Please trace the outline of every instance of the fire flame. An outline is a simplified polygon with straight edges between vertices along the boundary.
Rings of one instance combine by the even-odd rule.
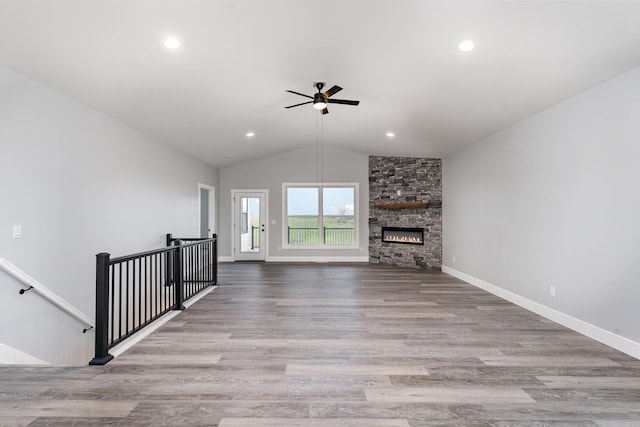
[[[390,236],[385,236],[384,241],[393,242],[414,243],[422,243],[422,240],[419,238],[414,236],[398,235],[388,235]]]

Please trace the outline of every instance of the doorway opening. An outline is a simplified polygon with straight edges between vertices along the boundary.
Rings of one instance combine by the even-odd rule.
[[[198,183],[198,193],[199,207],[198,209],[199,213],[198,217],[199,221],[198,227],[199,233],[199,237],[204,238],[210,238],[215,232],[215,187],[200,183]]]

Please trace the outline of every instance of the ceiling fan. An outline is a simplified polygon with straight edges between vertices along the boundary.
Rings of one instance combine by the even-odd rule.
[[[322,114],[328,114],[327,104],[331,103],[336,104],[342,104],[355,106],[359,105],[359,101],[338,99],[331,98],[331,96],[343,89],[339,86],[335,85],[325,92],[322,92],[325,83],[321,82],[317,82],[313,85],[317,88],[318,92],[312,96],[289,90],[287,92],[291,93],[312,99],[313,100],[301,103],[285,107],[287,109],[307,104],[313,103],[314,108],[322,111]]]

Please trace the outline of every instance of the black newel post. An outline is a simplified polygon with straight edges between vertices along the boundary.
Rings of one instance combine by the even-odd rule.
[[[183,304],[184,299],[183,292],[183,276],[182,253],[182,240],[176,240],[175,243],[176,248],[174,252],[174,261],[173,265],[174,279],[174,291],[176,299],[176,304],[173,310],[184,310],[185,308]]]
[[[213,249],[212,254],[213,260],[213,283],[214,285],[218,285],[218,266],[217,245],[217,234],[213,234],[212,236],[213,240]]]
[[[114,358],[108,352],[109,348],[108,337],[109,295],[109,273],[110,253],[100,253],[96,255],[96,296],[95,339],[95,357],[88,363],[91,365],[104,365]]]

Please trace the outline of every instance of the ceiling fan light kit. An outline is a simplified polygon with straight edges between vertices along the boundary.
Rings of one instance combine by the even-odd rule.
[[[343,89],[339,86],[335,85],[325,92],[321,92],[325,84],[324,82],[316,82],[314,85],[318,91],[314,96],[308,95],[287,89],[287,92],[312,99],[313,100],[301,103],[285,107],[287,109],[308,104],[313,104],[313,108],[322,111],[322,114],[328,114],[327,104],[331,103],[356,106],[359,105],[359,101],[338,99],[331,98],[331,96]]]
[[[318,110],[322,110],[326,108],[327,107],[327,103],[326,103],[322,93],[318,93],[314,95],[313,108]]]

